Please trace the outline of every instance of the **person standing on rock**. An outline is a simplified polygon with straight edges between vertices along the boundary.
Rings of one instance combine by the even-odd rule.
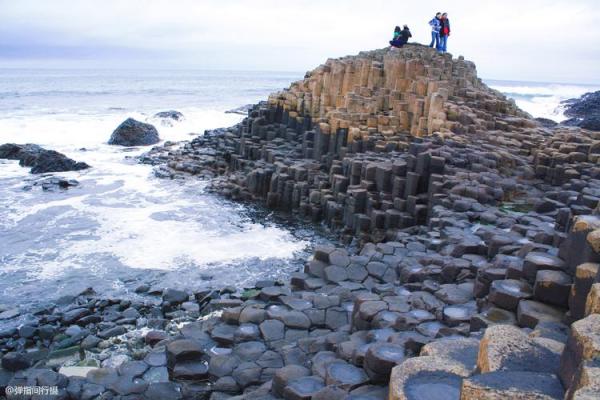
[[[450,34],[450,24],[447,13],[443,13],[440,20],[440,42],[439,51],[443,53],[447,52],[447,43],[448,37]]]
[[[441,23],[440,19],[442,14],[439,11],[435,16],[429,23],[431,27],[432,31],[431,33],[432,37],[431,43],[430,43],[429,47],[434,48],[434,47],[439,50],[440,44],[440,35]]]

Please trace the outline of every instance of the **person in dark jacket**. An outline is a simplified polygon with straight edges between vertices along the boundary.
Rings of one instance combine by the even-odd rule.
[[[431,32],[432,38],[431,42],[429,47],[439,49],[440,39],[440,35],[441,23],[440,19],[442,14],[439,11],[431,21],[429,21],[429,24],[432,30]]]
[[[408,41],[412,36],[412,35],[407,25],[404,25],[403,29],[400,33],[396,39],[396,34],[394,40],[390,41],[390,45],[393,47],[403,47]]]
[[[447,44],[448,38],[450,34],[450,24],[447,13],[443,13],[440,20],[440,44],[439,51],[443,53],[447,52]]]

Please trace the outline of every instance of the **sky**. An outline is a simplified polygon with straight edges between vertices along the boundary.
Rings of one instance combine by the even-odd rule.
[[[523,80],[549,82],[600,83],[600,16],[598,0],[458,0],[446,1],[310,0],[0,0],[0,67],[81,68],[173,68],[284,71],[309,71],[330,58],[386,46],[395,25],[407,24],[411,29],[414,41],[425,43],[430,41],[429,21],[438,10],[448,12],[452,29],[447,49],[455,56],[462,55],[476,63],[480,76],[487,79]]]

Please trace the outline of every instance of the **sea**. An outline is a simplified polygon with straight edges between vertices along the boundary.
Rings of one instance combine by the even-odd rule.
[[[62,295],[74,295],[89,287],[106,296],[136,296],[135,288],[142,284],[158,287],[175,287],[193,290],[228,285],[243,288],[260,279],[278,279],[300,268],[315,243],[335,243],[335,239],[317,226],[302,224],[285,215],[275,214],[253,205],[234,203],[206,192],[205,182],[198,180],[168,180],[155,178],[152,166],[139,164],[135,159],[149,148],[124,148],[106,144],[112,132],[127,117],[155,124],[163,141],[186,141],[208,129],[230,126],[242,120],[243,116],[225,111],[266,99],[269,93],[287,87],[291,82],[304,78],[301,72],[212,71],[192,70],[120,70],[0,69],[0,143],[35,143],[91,165],[90,170],[52,174],[68,179],[76,179],[80,184],[66,190],[45,190],[38,184],[48,176],[33,175],[15,161],[0,160],[0,310],[16,306],[24,307],[50,301]],[[520,107],[534,116],[560,120],[565,119],[559,102],[600,88],[589,85],[488,80],[489,85],[514,99]],[[158,111],[177,110],[185,116],[182,121],[173,123],[153,117]]]

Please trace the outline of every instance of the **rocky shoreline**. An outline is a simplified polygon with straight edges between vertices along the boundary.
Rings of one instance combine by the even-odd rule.
[[[148,296],[148,303],[104,298],[88,292],[58,301],[56,306],[34,311],[35,323],[0,333],[0,347],[3,353],[0,387],[57,386],[58,398],[105,399],[275,399],[594,399],[600,394],[600,178],[600,133],[575,128],[542,126],[517,108],[513,102],[481,83],[473,63],[417,45],[394,50],[379,50],[329,61],[284,91],[253,107],[244,121],[233,127],[213,131],[182,145],[171,143],[151,149],[140,161],[154,165],[158,177],[210,180],[211,190],[230,199],[255,202],[330,227],[344,242],[358,245],[356,252],[340,247],[318,246],[303,269],[282,282],[263,281],[246,290],[235,288],[194,292],[141,286],[135,290]],[[0,319],[16,318],[19,310],[3,310]]]

